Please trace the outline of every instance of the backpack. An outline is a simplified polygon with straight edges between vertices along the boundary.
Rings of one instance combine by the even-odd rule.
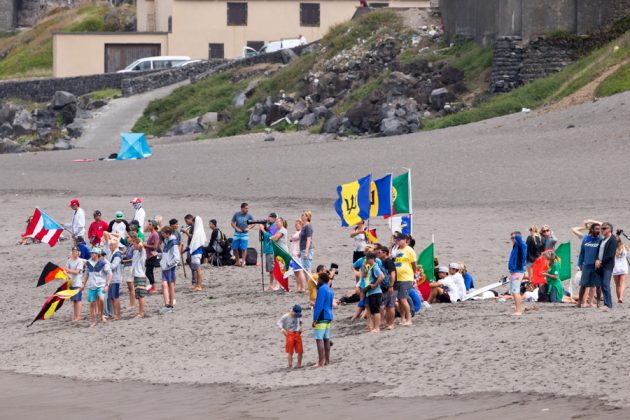
[[[254,265],[255,266],[257,264],[258,260],[257,250],[254,248],[251,248],[251,247],[247,249],[247,251],[245,259],[246,265],[250,266]]]

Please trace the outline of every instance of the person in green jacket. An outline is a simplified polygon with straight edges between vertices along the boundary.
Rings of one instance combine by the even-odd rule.
[[[562,283],[559,277],[560,266],[560,262],[556,255],[554,251],[547,251],[545,254],[549,262],[549,267],[546,273],[541,274],[546,277],[547,283],[547,289],[552,303],[561,303],[563,300],[563,290]]]

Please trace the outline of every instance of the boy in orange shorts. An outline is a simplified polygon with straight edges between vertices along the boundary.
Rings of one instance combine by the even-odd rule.
[[[302,368],[302,362],[303,348],[301,336],[302,328],[302,310],[301,305],[297,304],[293,306],[292,310],[281,317],[276,324],[280,328],[282,333],[286,338],[285,348],[288,358],[288,368],[293,368],[293,353],[297,353],[297,368]]]

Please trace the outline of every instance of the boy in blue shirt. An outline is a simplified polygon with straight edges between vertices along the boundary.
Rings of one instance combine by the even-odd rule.
[[[314,330],[313,335],[316,341],[318,356],[318,363],[312,367],[316,368],[324,367],[330,363],[330,325],[333,319],[332,305],[333,305],[334,294],[330,286],[332,281],[327,273],[321,273],[319,276],[317,295],[313,312],[313,321],[312,326]]]

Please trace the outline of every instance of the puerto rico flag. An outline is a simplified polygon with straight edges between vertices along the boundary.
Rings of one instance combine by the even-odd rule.
[[[63,231],[63,228],[49,216],[38,208],[36,208],[31,220],[31,221],[27,227],[26,232],[21,236],[32,238],[48,244],[51,248],[56,244]]]

